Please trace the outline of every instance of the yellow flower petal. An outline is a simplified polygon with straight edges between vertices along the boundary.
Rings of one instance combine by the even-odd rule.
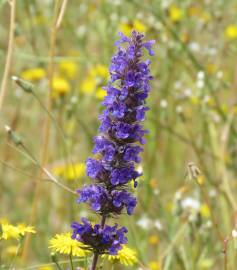
[[[85,246],[81,243],[71,238],[71,234],[70,232],[66,232],[68,233],[56,234],[49,242],[49,248],[50,248],[52,252],[69,255],[70,254],[75,257],[85,257],[88,252],[89,251],[84,250]]]
[[[169,9],[168,11],[170,20],[173,22],[176,22],[174,23],[181,21],[183,19],[184,15],[183,10],[178,7],[174,5],[172,5]]]
[[[59,69],[62,73],[64,75],[70,79],[74,79],[76,76],[78,71],[78,67],[76,63],[71,61],[62,61],[59,65]]]
[[[99,87],[96,92],[96,97],[101,100],[105,99],[104,98],[107,94],[107,92],[101,87]]]
[[[230,24],[232,25],[228,25],[225,30],[225,34],[226,38],[232,40],[237,38],[237,25]]]
[[[33,68],[31,69],[27,69],[23,71],[20,75],[21,78],[28,81],[37,81],[42,79],[46,77],[46,71],[42,68]]]
[[[52,87],[53,93],[53,97],[56,97],[61,96],[67,94],[70,90],[70,86],[67,80],[63,79],[65,78],[55,76],[52,81]]]
[[[137,258],[137,254],[136,250],[130,248],[126,246],[122,246],[124,247],[120,250],[119,250],[117,255],[102,255],[102,258],[105,258],[115,263],[116,262],[118,262],[123,265],[128,266],[134,265],[136,264],[138,260]]]
[[[67,166],[63,165],[55,166],[52,170],[55,175],[62,177],[68,180],[74,180],[79,178],[85,175],[85,164],[83,163],[74,163],[76,164],[65,165]]]
[[[160,270],[161,268],[160,263],[156,261],[152,261],[147,265],[149,266],[149,270]]]

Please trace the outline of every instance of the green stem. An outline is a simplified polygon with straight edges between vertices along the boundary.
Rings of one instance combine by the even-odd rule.
[[[71,270],[75,270],[74,269],[72,258],[72,251],[71,251],[69,256],[70,260]]]

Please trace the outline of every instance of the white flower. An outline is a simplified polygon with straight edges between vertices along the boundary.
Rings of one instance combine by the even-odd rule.
[[[200,208],[200,202],[197,200],[190,197],[188,197],[186,198],[181,201],[181,205],[183,209],[192,208],[190,209],[199,210]]]
[[[235,230],[232,230],[232,237],[235,238],[237,237],[237,230],[233,229]]]
[[[157,220],[156,218],[154,225],[155,228],[160,231],[163,230],[163,226],[158,218]]]
[[[183,107],[181,106],[177,106],[176,108],[176,112],[179,114],[183,112]]]
[[[143,216],[137,221],[137,225],[143,229],[145,230],[149,230],[152,226],[152,220],[145,215]]]
[[[200,50],[200,45],[199,44],[195,42],[193,42],[189,43],[189,46],[188,46],[191,51],[195,52],[199,52]]]
[[[204,71],[200,71],[197,73],[197,77],[199,80],[203,80],[205,78],[205,74]]]
[[[197,88],[201,89],[202,88],[203,88],[205,84],[203,80],[198,80],[196,83]]]
[[[166,100],[164,99],[163,98],[160,102],[161,109],[162,108],[167,108],[168,104]]]
[[[184,95],[187,97],[191,97],[192,95],[192,90],[189,88],[188,88],[184,90]]]

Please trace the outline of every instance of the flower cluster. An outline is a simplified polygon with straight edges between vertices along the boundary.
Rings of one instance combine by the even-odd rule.
[[[127,238],[123,235],[128,231],[124,226],[117,230],[118,225],[113,226],[113,227],[106,225],[103,226],[99,224],[94,225],[94,227],[84,218],[82,218],[82,224],[75,222],[72,224],[73,232],[72,238],[77,240],[87,245],[89,250],[92,249],[95,253],[102,254],[109,252],[109,254],[115,255],[120,248],[121,250],[121,244],[125,244],[127,242]]]
[[[133,30],[131,38],[129,38],[120,33],[120,40],[115,44],[119,47],[116,55],[112,57],[110,68],[110,81],[107,87],[103,88],[107,91],[107,95],[104,99],[103,104],[106,108],[100,117],[101,124],[99,129],[100,133],[94,140],[95,145],[93,152],[97,158],[89,158],[86,163],[87,167],[86,171],[88,176],[93,179],[93,185],[85,186],[82,190],[78,190],[79,197],[78,203],[85,202],[89,203],[92,209],[101,215],[104,222],[106,217],[119,215],[125,209],[130,216],[137,203],[136,198],[127,190],[129,181],[134,181],[134,187],[137,187],[137,178],[142,175],[136,170],[136,164],[141,161],[139,155],[143,150],[141,145],[145,143],[144,136],[147,132],[142,126],[141,121],[143,121],[148,107],[144,104],[150,90],[149,82],[152,78],[150,74],[149,67],[150,62],[141,60],[143,48],[147,49],[150,55],[153,55],[152,46],[154,41],[143,42],[143,35]],[[100,254],[108,252],[116,255],[126,241],[124,235],[126,228],[117,229],[117,225],[113,227],[107,226],[102,221],[101,225],[96,224],[93,228],[87,220],[83,219],[82,224],[73,223],[72,228],[74,229],[73,238],[77,239],[92,248],[95,253]],[[126,43],[126,48],[122,45]]]

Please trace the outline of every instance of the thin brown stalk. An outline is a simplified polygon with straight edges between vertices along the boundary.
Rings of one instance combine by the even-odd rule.
[[[12,60],[13,49],[14,45],[14,38],[15,24],[16,6],[16,0],[11,0],[10,2],[9,0],[10,10],[10,23],[9,34],[8,47],[7,51],[6,62],[2,80],[1,88],[0,93],[0,111],[1,111],[3,104],[4,98],[6,94],[6,90],[7,82],[9,76],[10,68]]]
[[[63,0],[63,2],[61,6],[57,21],[56,22],[56,29],[59,29],[62,22],[63,18],[66,8],[68,1],[69,0]]]
[[[57,30],[56,26],[57,16],[58,12],[59,0],[55,1],[54,11],[53,22],[50,34],[50,49],[49,53],[50,61],[48,71],[49,89],[47,97],[46,106],[48,112],[51,113],[52,105],[52,86],[54,70],[54,60],[56,41]],[[48,151],[49,141],[50,129],[51,119],[46,116],[44,120],[43,127],[43,133],[42,150],[40,159],[40,163],[43,167],[47,164],[48,158]],[[35,186],[34,193],[32,208],[30,216],[30,225],[34,225],[37,214],[37,208],[40,196],[41,190],[41,182],[37,181]],[[22,257],[22,263],[23,265],[28,256],[30,238],[30,234],[27,234],[25,240],[23,248]],[[43,172],[41,169],[39,172],[39,178],[43,177],[42,176]]]

